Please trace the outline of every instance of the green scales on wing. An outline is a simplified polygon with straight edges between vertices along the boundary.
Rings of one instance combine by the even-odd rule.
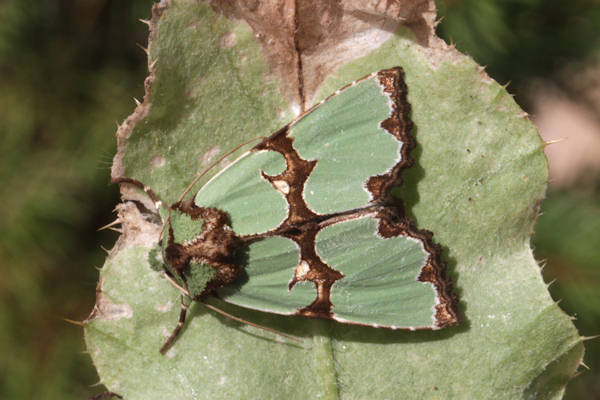
[[[168,209],[159,203],[165,223],[160,249],[164,272],[194,301],[213,294],[231,304],[272,313],[331,319],[339,322],[397,329],[438,329],[458,323],[455,298],[440,259],[440,247],[432,242],[430,232],[418,229],[405,215],[402,202],[390,194],[392,188],[401,185],[401,171],[413,164],[409,153],[415,144],[410,132],[412,125],[402,69],[398,67],[374,73],[341,89],[253,148],[215,176],[199,190],[192,202],[178,202]]]

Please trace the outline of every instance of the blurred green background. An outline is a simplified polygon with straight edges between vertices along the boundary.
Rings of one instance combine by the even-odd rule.
[[[99,244],[111,247],[118,234],[110,231],[95,232],[97,228],[115,219],[112,210],[118,201],[118,187],[109,184],[111,159],[115,151],[115,122],[120,122],[134,110],[133,96],[142,99],[146,65],[145,54],[136,46],[147,42],[147,29],[137,18],[149,18],[152,0],[0,0],[0,180],[1,184],[0,245],[0,399],[84,399],[105,389],[91,386],[98,379],[84,346],[81,327],[65,323],[62,318],[85,319],[94,304],[97,270],[105,255]],[[547,114],[560,117],[562,108],[553,108],[552,104],[568,104],[587,121],[584,129],[592,138],[579,136],[577,129],[566,127],[567,142],[550,146],[568,150],[554,163],[562,168],[552,172],[552,184],[533,238],[536,257],[545,263],[545,281],[557,280],[549,289],[566,312],[577,317],[575,323],[583,336],[600,334],[600,175],[593,156],[583,156],[569,145],[586,144],[582,147],[600,160],[600,121],[600,2],[592,0],[464,0],[438,1],[439,15],[445,17],[438,28],[439,35],[486,67],[489,75],[503,84],[511,80],[509,90],[526,111],[539,115],[540,126],[563,126],[541,118]],[[567,399],[600,399],[600,340],[587,341],[585,362],[590,368],[572,381],[567,392]],[[557,103],[542,102],[550,98],[557,99]],[[568,162],[591,158],[591,162]]]

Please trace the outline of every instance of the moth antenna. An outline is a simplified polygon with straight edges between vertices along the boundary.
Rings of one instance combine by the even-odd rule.
[[[224,311],[205,302],[200,302],[205,306],[211,310],[216,312],[226,317],[235,321],[255,327],[264,330],[300,343],[303,342],[297,338],[283,333],[277,330],[260,325],[254,323],[235,316]],[[182,293],[182,303],[183,301],[183,295],[190,297],[189,292],[184,288],[175,282],[170,276],[165,273],[164,275],[168,282],[176,288]],[[162,347],[160,352],[163,354],[174,339],[176,335],[172,334],[167,341]],[[178,328],[175,329],[174,334],[176,330],[179,333],[180,328],[178,323]],[[181,314],[180,316],[180,322],[181,320]],[[187,309],[187,305],[185,308]],[[182,311],[183,314],[183,308]]]
[[[181,202],[187,194],[198,181],[200,179],[208,172],[227,157],[244,146],[254,141],[264,139],[264,137],[256,137],[240,144],[235,147],[231,150],[225,153],[203,170],[188,186],[180,196],[177,202]]]
[[[184,324],[186,318],[188,306],[184,300],[184,295],[181,295],[181,306],[179,319],[177,324],[175,328],[169,337],[160,349],[159,352],[164,355],[165,353],[174,341],[179,334]]]
[[[205,302],[201,302],[203,305],[211,310],[216,312],[228,318],[238,322],[258,328],[286,338],[294,341],[302,344],[302,340],[299,339],[290,335],[285,334],[280,331],[261,325],[251,322],[235,316],[224,311]]]
[[[168,214],[166,218],[163,222],[163,223],[159,232],[159,241],[162,242],[163,238],[164,231],[168,223],[169,225],[170,221],[171,211],[169,208],[168,213]]]
[[[184,288],[175,282],[168,274],[164,273],[163,274],[164,276],[170,284],[180,291],[182,294],[191,298],[191,297],[187,289]]]

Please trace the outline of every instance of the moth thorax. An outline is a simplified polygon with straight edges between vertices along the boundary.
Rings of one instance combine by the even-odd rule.
[[[219,225],[205,224],[202,233],[194,238],[183,243],[171,243],[167,248],[167,255],[168,261],[179,273],[192,298],[199,300],[211,295],[215,290],[232,282],[238,277],[241,271],[238,257],[238,253],[243,243],[227,225]]]
[[[236,236],[234,232],[222,226],[206,230],[194,240],[183,245],[184,250],[189,257],[203,260],[224,261],[229,260],[234,258],[242,243],[240,239]]]
[[[218,227],[203,232],[198,239],[184,247],[189,259],[183,274],[194,278],[194,282],[188,278],[187,285],[194,298],[201,299],[211,294],[217,289],[234,281],[241,274],[241,268],[237,259],[237,253],[241,246],[241,240],[229,229]]]

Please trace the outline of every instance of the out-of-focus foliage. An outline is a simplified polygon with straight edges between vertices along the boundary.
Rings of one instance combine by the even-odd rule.
[[[562,191],[550,193],[542,206],[542,214],[536,225],[536,233],[533,239],[537,257],[545,262],[544,274],[547,281],[556,280],[549,289],[555,299],[562,299],[561,306],[566,312],[576,317],[575,324],[583,336],[592,336],[600,334],[600,257],[600,197],[598,192],[588,193]],[[572,382],[567,389],[567,399],[600,399],[600,341],[596,339],[586,342],[586,355],[584,361],[590,368]]]
[[[85,350],[81,328],[65,323],[62,318],[84,319],[93,306],[97,273],[93,266],[101,266],[104,255],[98,244],[111,246],[116,235],[109,232],[96,233],[96,229],[111,220],[111,211],[118,199],[118,188],[109,185],[109,170],[115,147],[115,121],[120,121],[134,109],[132,97],[143,95],[143,79],[145,75],[145,56],[135,43],[146,43],[147,28],[136,19],[149,16],[151,1],[10,0],[0,2],[0,199],[0,270],[0,399],[83,399],[99,389],[88,388],[98,379]]]
[[[455,43],[458,49],[472,56],[479,64],[487,66],[489,74],[499,82],[511,81],[517,89],[533,78],[550,77],[559,69],[574,61],[600,56],[600,3],[595,0],[508,0],[504,1],[490,0],[437,0],[438,17],[444,17],[436,32],[449,42]]]
[[[576,71],[582,64],[598,62],[600,54],[600,2],[592,0],[576,0],[567,2],[559,0],[511,0],[507,1],[485,0],[437,0],[439,17],[444,17],[437,30],[440,36],[455,43],[458,49],[472,56],[482,65],[487,65],[487,71],[495,79],[502,82],[512,81],[511,89],[522,104],[527,102],[527,89],[533,79],[543,78],[560,87],[585,106],[593,108],[598,105],[588,104],[572,85],[573,79],[566,79],[565,71]],[[590,188],[590,177],[581,180],[582,185],[559,191],[550,191],[541,209],[541,215],[536,225],[533,243],[537,258],[545,264],[544,274],[546,281],[557,280],[549,289],[554,298],[562,300],[561,307],[569,314],[577,317],[575,323],[583,336],[600,335],[600,220],[600,184]],[[600,339],[587,341],[585,361],[592,371],[585,371],[567,387],[566,399],[600,399]]]
[[[142,96],[146,58],[134,44],[146,42],[146,28],[136,20],[150,15],[151,0],[112,1],[108,0],[7,0],[0,2],[0,200],[0,227],[3,231],[0,246],[0,399],[83,399],[94,391],[88,388],[97,378],[88,356],[80,353],[84,348],[80,328],[65,324],[60,318],[83,319],[92,307],[97,273],[92,266],[101,264],[104,256],[97,243],[111,244],[115,237],[108,233],[97,234],[94,229],[111,220],[110,212],[118,197],[116,187],[109,185],[109,168],[115,145],[114,126],[133,110],[132,96]],[[491,76],[502,82],[513,80],[518,101],[524,98],[519,91],[532,77],[553,77],[555,72],[571,62],[600,57],[600,4],[593,0],[508,0],[438,0],[439,16],[444,18],[437,32],[487,68]],[[542,207],[543,214],[537,223],[534,241],[539,259],[547,258],[546,279],[559,279],[550,289],[566,311],[579,317],[575,323],[584,335],[600,334],[598,223],[600,219],[599,189],[585,195],[569,192],[551,193]],[[567,398],[600,398],[600,343],[594,340],[587,343],[586,363],[594,369],[575,379],[567,391]]]

